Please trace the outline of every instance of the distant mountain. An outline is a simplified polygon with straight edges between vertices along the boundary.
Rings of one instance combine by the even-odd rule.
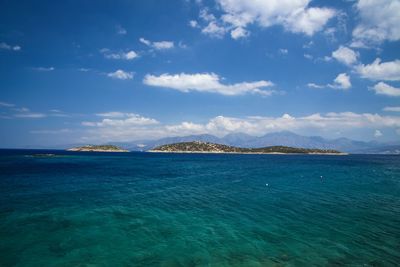
[[[176,143],[198,141],[222,144],[232,146],[247,148],[253,148],[273,146],[284,146],[302,148],[325,149],[330,149],[352,153],[366,153],[366,151],[373,151],[377,149],[376,151],[380,151],[379,148],[386,145],[374,141],[370,142],[357,141],[346,138],[330,139],[326,139],[319,136],[303,136],[287,131],[270,133],[259,137],[252,136],[244,133],[235,133],[229,134],[221,138],[208,134],[184,136],[185,137],[170,137],[157,140],[144,140],[128,143],[111,143],[134,151],[145,151],[163,145]]]
[[[371,148],[359,151],[359,153],[364,154],[391,154],[400,155],[400,145],[389,145],[385,146],[381,146],[373,148]]]

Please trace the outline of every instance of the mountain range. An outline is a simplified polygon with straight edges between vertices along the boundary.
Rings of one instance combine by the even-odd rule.
[[[318,136],[303,136],[287,131],[271,133],[258,137],[249,135],[244,133],[233,133],[222,137],[206,134],[185,136],[181,137],[169,137],[156,140],[141,140],[127,143],[119,142],[112,142],[112,144],[120,146],[133,151],[146,151],[158,146],[175,143],[185,142],[200,141],[247,148],[254,148],[272,146],[284,146],[304,148],[332,149],[349,153],[364,153],[368,154],[372,153],[383,154],[400,154],[400,142],[396,143],[381,143],[374,141],[367,142],[361,141],[357,141],[346,138],[328,139]]]

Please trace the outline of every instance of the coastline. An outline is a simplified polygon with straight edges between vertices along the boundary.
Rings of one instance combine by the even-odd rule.
[[[113,153],[122,152],[126,153],[127,152],[131,152],[128,150],[110,150],[94,149],[75,149],[71,148],[73,149],[68,149],[65,151],[78,152],[106,152]]]
[[[185,154],[253,154],[258,155],[262,154],[269,155],[325,155],[342,156],[349,155],[349,153],[292,153],[272,152],[266,152],[268,153],[262,152],[234,152],[214,151],[171,151],[153,150],[149,150],[145,152],[154,153],[164,153]]]

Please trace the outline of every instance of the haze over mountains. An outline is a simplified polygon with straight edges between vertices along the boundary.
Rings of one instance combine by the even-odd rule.
[[[369,142],[357,141],[346,138],[328,139],[318,136],[303,136],[287,131],[279,132],[271,133],[258,137],[242,133],[235,133],[229,134],[221,138],[209,134],[197,135],[193,135],[181,137],[170,137],[157,140],[143,140],[127,143],[112,143],[126,148],[133,151],[145,151],[161,145],[183,142],[199,141],[208,142],[240,147],[255,148],[270,146],[284,146],[304,148],[333,149],[350,153],[375,153],[396,154],[400,154],[400,143],[381,143],[374,141]]]

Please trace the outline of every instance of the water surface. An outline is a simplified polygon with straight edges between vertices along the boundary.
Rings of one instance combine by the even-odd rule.
[[[344,266],[398,266],[400,262],[400,156],[363,155],[335,156],[307,155],[233,155],[130,153],[79,153],[56,151],[0,150],[0,266]],[[56,156],[33,156],[39,154],[51,153]]]

